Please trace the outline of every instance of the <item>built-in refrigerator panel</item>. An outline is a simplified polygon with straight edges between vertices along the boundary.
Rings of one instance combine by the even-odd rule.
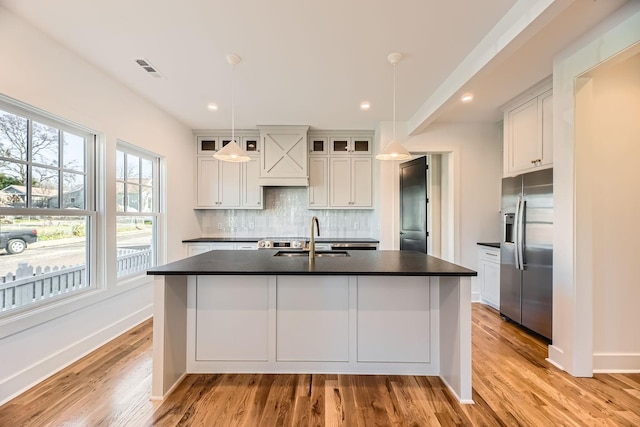
[[[523,175],[524,222],[524,268],[522,272],[522,325],[547,338],[551,339],[552,329],[552,273],[553,239],[553,169],[548,169]]]
[[[500,311],[502,315],[551,340],[552,327],[552,250],[553,228],[553,169],[546,169],[511,178],[505,178],[502,182],[502,201],[503,237],[501,244]]]

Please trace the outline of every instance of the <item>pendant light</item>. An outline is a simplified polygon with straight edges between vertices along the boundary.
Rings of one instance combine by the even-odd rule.
[[[213,155],[213,157],[221,161],[234,162],[247,162],[251,160],[247,153],[239,146],[235,139],[234,89],[234,73],[235,65],[239,63],[242,59],[238,56],[233,54],[228,54],[226,57],[228,63],[232,65],[232,87],[231,85],[232,93],[231,111],[232,121],[232,140]]]
[[[402,53],[392,53],[388,55],[387,59],[393,66],[393,136],[391,142],[388,143],[380,153],[376,155],[376,158],[380,160],[410,160],[412,156],[403,146],[403,145],[396,140],[396,65],[402,57]]]

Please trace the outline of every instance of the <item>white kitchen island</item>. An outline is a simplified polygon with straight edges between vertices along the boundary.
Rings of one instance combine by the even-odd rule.
[[[471,403],[471,317],[470,278],[476,272],[417,252],[383,251],[354,251],[341,258],[316,258],[312,264],[306,257],[274,257],[277,251],[264,250],[239,253],[235,251],[213,251],[149,270],[149,274],[155,275],[153,380],[152,399],[164,399],[187,373],[322,373],[424,375],[440,376],[460,402]]]

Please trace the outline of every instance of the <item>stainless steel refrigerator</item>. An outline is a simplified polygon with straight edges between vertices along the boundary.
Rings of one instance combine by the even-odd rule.
[[[503,241],[501,243],[500,299],[500,314],[550,340],[552,339],[552,279],[553,229],[553,173],[552,168],[503,179],[502,186]]]

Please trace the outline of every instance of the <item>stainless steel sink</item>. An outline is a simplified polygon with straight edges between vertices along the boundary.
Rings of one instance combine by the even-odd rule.
[[[279,257],[308,257],[310,252],[306,251],[278,251],[273,255]],[[349,253],[345,251],[316,251],[315,254],[316,257],[350,257]]]

